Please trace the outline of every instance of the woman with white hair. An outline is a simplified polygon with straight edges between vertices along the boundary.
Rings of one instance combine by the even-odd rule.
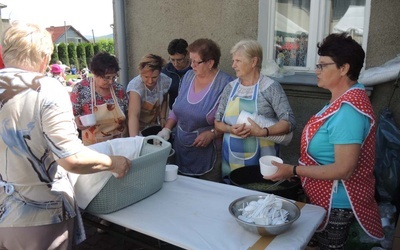
[[[220,102],[215,117],[215,128],[224,134],[222,153],[223,160],[222,165],[222,174],[224,178],[233,170],[237,168],[259,164],[259,157],[266,155],[277,155],[277,146],[270,136],[282,135],[287,134],[294,130],[295,126],[295,121],[294,116],[286,95],[283,89],[279,83],[268,77],[261,74],[262,56],[262,49],[258,42],[253,40],[242,40],[234,46],[231,50],[233,61],[232,67],[235,71],[238,78],[227,85],[222,93]],[[243,123],[238,123],[238,118],[242,110],[252,114],[259,116],[263,119],[269,118],[277,121],[274,125],[261,127],[251,118]],[[247,121],[251,125],[245,125]]]
[[[130,169],[130,160],[121,156],[109,156],[101,154],[84,147],[78,136],[68,92],[56,79],[44,75],[53,51],[53,44],[50,33],[36,25],[15,22],[5,31],[2,45],[5,68],[0,70],[0,173],[0,249],[71,249],[73,240],[76,244],[85,239],[82,221],[75,201],[73,189],[67,175],[67,171],[82,174],[104,171],[110,171],[117,174],[119,178],[123,178]]]

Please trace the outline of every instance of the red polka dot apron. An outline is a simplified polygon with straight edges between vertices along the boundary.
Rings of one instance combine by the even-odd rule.
[[[351,88],[335,101],[323,112],[321,116],[314,116],[310,118],[303,131],[301,141],[301,155],[299,161],[299,165],[319,165],[307,152],[310,141],[318,130],[326,120],[339,110],[341,104],[346,103],[354,107],[357,111],[370,118],[371,124],[369,134],[362,145],[358,163],[354,172],[348,180],[341,180],[348,195],[355,216],[359,223],[366,233],[372,237],[381,239],[383,236],[382,226],[377,204],[374,197],[375,187],[374,169],[375,151],[375,138],[376,126],[372,106],[364,89],[356,88]],[[327,215],[317,231],[321,231],[326,227],[330,213],[331,207],[334,180],[319,180],[305,177],[301,177],[303,188],[311,203],[324,207],[327,211]]]

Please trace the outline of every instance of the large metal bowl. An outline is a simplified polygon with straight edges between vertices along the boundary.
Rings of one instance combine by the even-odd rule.
[[[242,227],[251,232],[264,236],[278,235],[288,230],[293,223],[299,218],[300,214],[300,210],[297,205],[289,200],[279,197],[275,198],[281,200],[283,204],[282,208],[289,212],[288,218],[288,222],[280,225],[258,225],[254,223],[245,222],[237,217],[243,213],[239,209],[246,207],[246,205],[252,201],[256,201],[260,199],[265,199],[266,195],[252,195],[250,196],[246,196],[235,200],[230,204],[229,208],[229,212]]]

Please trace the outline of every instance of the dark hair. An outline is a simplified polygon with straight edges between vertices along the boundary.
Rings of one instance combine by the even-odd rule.
[[[182,39],[175,39],[171,41],[168,46],[168,54],[170,55],[174,55],[178,53],[179,54],[186,55],[188,51],[187,50],[188,44],[186,40]]]
[[[218,66],[221,55],[221,51],[219,45],[211,39],[202,38],[196,40],[188,46],[188,51],[192,53],[198,53],[203,61],[214,60],[214,63],[213,68],[217,68]]]
[[[365,53],[361,45],[356,42],[348,33],[344,32],[345,33],[334,33],[329,35],[321,42],[317,44],[318,50],[318,55],[331,57],[334,62],[335,62],[337,67],[340,67],[347,63],[350,66],[347,75],[350,79],[354,81],[358,80],[359,75],[364,63]]]
[[[138,69],[141,71],[144,70],[148,69],[152,71],[158,70],[161,72],[162,67],[166,64],[165,60],[161,57],[157,55],[153,54],[147,54],[140,60]]]
[[[99,52],[99,53],[95,55],[92,59],[90,63],[90,71],[94,74],[98,76],[104,76],[107,74],[114,73],[118,73],[120,69],[119,65],[118,60],[115,56],[110,54],[106,52]]]

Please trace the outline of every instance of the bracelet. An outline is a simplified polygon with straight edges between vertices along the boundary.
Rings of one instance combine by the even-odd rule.
[[[269,129],[266,127],[263,128],[266,129],[267,132],[265,137],[268,137],[269,135]]]
[[[296,168],[299,166],[295,165],[293,167],[293,174],[294,176],[298,176],[296,170]]]

